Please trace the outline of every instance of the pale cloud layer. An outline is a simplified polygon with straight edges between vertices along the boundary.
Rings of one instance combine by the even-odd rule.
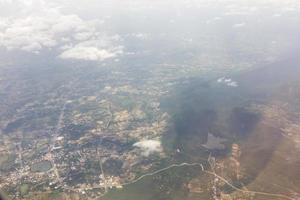
[[[196,37],[189,33],[189,20],[192,24],[199,23],[199,30],[209,31],[223,24],[233,28],[233,31],[238,32],[237,39],[242,34],[247,33],[252,34],[253,27],[260,24],[261,17],[269,14],[273,17],[281,18],[295,15],[300,12],[300,1],[296,0],[226,0],[222,1],[216,0],[162,0],[158,1],[148,0],[104,0],[100,2],[96,0],[85,1],[81,0],[0,0],[0,49],[4,48],[11,52],[21,51],[38,54],[44,51],[53,51],[56,56],[61,59],[74,59],[100,61],[120,56],[123,52],[127,54],[128,48],[123,47],[123,40],[115,37],[115,33],[120,33],[125,40],[127,36],[135,38],[137,42],[148,41],[159,37],[154,35],[166,31],[167,38],[171,40],[173,32],[179,35],[188,34],[188,39],[184,38],[184,42],[187,46],[197,45]],[[219,12],[206,16],[202,15],[202,10],[210,10]],[[188,26],[179,31],[170,31],[174,26],[181,27]],[[157,15],[161,19],[154,24]],[[168,19],[169,23],[166,27],[164,19]],[[190,32],[199,31],[193,27]]]
[[[15,2],[7,0],[1,0],[0,5],[8,6],[10,5],[20,6],[23,8],[20,13],[25,13],[20,15],[5,17],[0,17],[0,47],[4,47],[9,51],[17,50],[29,52],[37,54],[44,50],[50,50],[57,51],[58,57],[64,59],[77,59],[97,61],[102,61],[106,59],[113,58],[122,53],[122,47],[118,44],[119,38],[107,35],[102,31],[98,30],[99,21],[93,20],[84,20],[75,14],[62,14],[59,8],[39,0],[19,0]]]

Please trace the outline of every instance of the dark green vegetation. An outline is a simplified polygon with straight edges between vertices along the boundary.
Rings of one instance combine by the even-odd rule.
[[[20,192],[21,196],[23,196],[27,194],[28,194],[29,189],[29,185],[25,183],[21,185],[20,186]]]
[[[207,142],[208,133],[225,138],[229,140],[228,144],[240,138],[245,137],[258,122],[260,118],[259,113],[255,113],[247,108],[249,105],[248,97],[242,89],[236,88],[226,87],[222,85],[215,84],[215,78],[211,81],[193,80],[184,85],[180,85],[176,87],[171,95],[162,101],[162,107],[172,115],[172,119],[170,129],[164,140],[166,147],[173,150],[180,149],[185,154],[190,157],[196,157],[200,155],[204,155],[208,153],[201,145]],[[216,155],[221,154],[226,155],[226,151],[216,151]]]
[[[92,126],[90,126],[87,124],[69,124],[68,126],[64,127],[63,132],[66,136],[68,138],[71,140],[77,140],[84,135],[85,131],[86,131],[92,128]]]
[[[135,183],[126,186],[121,190],[116,189],[109,192],[104,198],[106,200],[114,199],[115,200],[139,200],[137,199],[144,200],[177,200],[184,199],[188,191],[184,189],[183,184],[190,180],[191,178],[200,173],[200,167],[187,167],[185,166],[183,167],[172,168],[170,169],[152,176],[148,176]]]

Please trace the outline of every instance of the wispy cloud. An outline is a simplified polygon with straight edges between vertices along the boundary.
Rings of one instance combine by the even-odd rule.
[[[133,145],[135,147],[137,147],[141,150],[141,154],[144,156],[149,156],[150,154],[162,152],[162,149],[161,142],[156,140],[143,140],[139,142],[138,142]]]
[[[217,78],[217,82],[221,84],[224,84],[231,87],[238,87],[238,83],[237,82],[232,80],[231,78],[222,77],[218,79]]]

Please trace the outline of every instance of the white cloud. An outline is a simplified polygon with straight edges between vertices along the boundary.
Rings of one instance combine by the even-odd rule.
[[[82,41],[90,39],[93,35],[93,33],[91,32],[86,31],[88,32],[81,32],[77,33],[74,35],[74,39],[79,40],[77,41]]]
[[[98,38],[94,40],[89,40],[78,43],[75,45],[66,45],[61,48],[63,51],[59,56],[60,58],[65,59],[77,59],[81,60],[98,61],[102,61],[110,58],[114,58],[123,53],[123,47],[114,45],[112,43],[119,41],[119,37],[117,36],[108,37],[104,35],[100,36],[98,36]]]
[[[227,80],[226,77],[223,81],[226,83],[228,83],[232,82],[232,79],[228,78]]]
[[[78,59],[85,60],[98,61],[102,61],[106,59],[116,57],[117,53],[113,52],[110,52],[104,49],[99,49],[96,47],[91,46],[87,47],[80,46],[76,46],[76,47],[69,49],[63,52],[59,57],[65,59]]]
[[[121,52],[120,46],[115,43],[119,43],[119,39],[114,37],[109,37],[103,32],[98,30],[99,22],[94,20],[84,20],[78,16],[73,14],[64,14],[60,12],[59,8],[49,4],[42,0],[18,0],[12,4],[12,1],[0,2],[0,6],[15,6],[22,7],[21,14],[8,17],[0,17],[0,45],[10,51],[14,50],[25,51],[34,53],[38,53],[45,49],[57,51],[60,58],[66,59],[70,59],[95,60],[99,61],[119,55]]]
[[[27,18],[8,19],[5,25],[2,25],[1,33],[0,38],[0,46],[4,46],[9,50],[19,49],[29,51],[38,51],[44,48],[51,48],[62,44],[61,43],[60,38],[78,37],[78,34],[81,34],[89,32],[89,36],[96,32],[92,32],[88,30],[93,30],[93,26],[90,22],[86,22],[82,20],[76,15],[71,15],[65,16],[56,11],[53,12],[49,11],[46,16],[34,16],[34,15],[26,17]]]
[[[56,45],[57,41],[55,40],[54,35],[49,31],[51,25],[45,22],[43,18],[37,17],[32,17],[32,16],[24,19],[8,20],[7,21],[6,25],[3,26],[0,33],[0,46],[5,46],[8,50],[19,49],[27,51],[32,51],[34,52],[39,50],[44,47],[50,48]]]
[[[222,83],[224,81],[225,77],[222,77],[218,79],[217,80],[218,83]]]
[[[135,147],[139,147],[142,152],[142,155],[147,156],[151,155],[150,154],[162,152],[162,149],[161,142],[156,140],[143,140],[139,142],[138,142],[132,145]]]
[[[220,84],[224,84],[230,87],[238,87],[238,83],[237,82],[232,80],[231,78],[222,77],[218,79],[217,78],[217,82]]]
[[[238,86],[237,82],[233,81],[228,83],[227,82],[227,86],[235,87],[239,87]]]

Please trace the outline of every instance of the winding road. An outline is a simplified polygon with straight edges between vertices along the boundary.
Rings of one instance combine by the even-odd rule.
[[[122,184],[122,186],[124,186],[135,183],[144,178],[148,176],[152,176],[167,170],[173,168],[173,167],[192,166],[199,166],[201,167],[201,171],[210,175],[217,177],[222,181],[228,185],[235,190],[242,192],[255,194],[260,195],[265,195],[265,196],[281,198],[289,200],[296,200],[296,199],[282,194],[270,193],[257,191],[245,190],[238,188],[232,184],[224,178],[214,172],[209,171],[204,169],[203,164],[201,163],[182,163],[180,164],[173,164],[169,166],[158,170],[154,172],[145,174],[130,182]]]

